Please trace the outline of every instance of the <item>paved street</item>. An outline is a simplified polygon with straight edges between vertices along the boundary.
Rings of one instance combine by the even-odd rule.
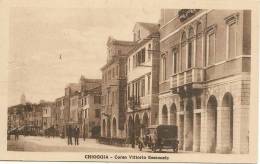
[[[70,152],[136,152],[140,151],[137,148],[133,149],[130,147],[122,147],[107,145],[105,145],[97,143],[95,139],[86,139],[84,142],[83,139],[79,139],[79,144],[78,146],[72,145],[67,145],[67,139],[62,139],[58,137],[52,138],[51,136],[50,138],[44,137],[29,136],[23,137],[25,136],[20,136],[18,141],[14,141],[14,136],[11,136],[11,140],[8,140],[8,150],[11,151],[33,151],[31,152],[37,151],[44,152],[48,151],[63,152],[67,151]],[[150,150],[146,149],[148,150],[144,150],[144,152],[150,152]]]

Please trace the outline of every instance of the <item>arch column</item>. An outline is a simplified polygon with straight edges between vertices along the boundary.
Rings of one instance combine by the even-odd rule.
[[[234,109],[234,116],[233,141],[233,146],[232,153],[248,153],[249,151],[249,105],[237,105],[239,106],[234,106],[233,111]]]
[[[194,127],[193,142],[194,140],[193,145],[193,151],[198,152],[200,151],[201,134],[201,114],[199,111],[198,113],[194,113],[194,121],[193,126],[194,124],[193,129]]]
[[[184,112],[182,111],[183,112],[178,112],[177,114],[177,118],[178,132],[179,148],[180,150],[184,150],[184,146],[183,148],[184,142]]]
[[[231,142],[232,144],[233,142],[233,138],[232,140],[230,134],[231,128],[232,128],[230,124],[231,114],[231,108],[229,107],[218,107],[217,112],[218,123],[217,126],[217,153],[230,153],[232,148]]]
[[[184,118],[184,150],[187,151],[192,151],[193,149],[193,104],[192,100],[185,100],[187,101],[184,105],[185,109]]]

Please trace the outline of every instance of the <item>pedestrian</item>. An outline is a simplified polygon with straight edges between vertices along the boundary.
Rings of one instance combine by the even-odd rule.
[[[19,132],[16,128],[15,133],[15,140],[18,140],[19,138]]]
[[[79,140],[79,129],[76,125],[74,132],[75,134],[74,138],[75,136],[75,145],[79,145],[78,138]]]

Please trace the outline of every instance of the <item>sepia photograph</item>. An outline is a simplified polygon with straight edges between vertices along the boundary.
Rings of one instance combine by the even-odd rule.
[[[104,7],[73,7],[17,5],[9,7],[8,33],[9,43],[9,49],[7,57],[8,69],[8,76],[7,119],[0,124],[5,124],[6,130],[1,132],[6,139],[6,153],[34,153],[47,154],[51,152],[66,155],[76,152],[83,157],[77,160],[103,161],[116,160],[116,161],[135,162],[139,160],[151,160],[155,162],[199,162],[187,159],[194,156],[203,157],[229,157],[224,163],[236,162],[235,157],[243,157],[247,159],[256,152],[251,146],[256,146],[257,128],[252,131],[253,121],[257,121],[257,116],[251,112],[258,109],[258,104],[252,106],[252,98],[258,98],[251,95],[257,90],[252,89],[252,56],[257,56],[252,33],[252,9],[248,8],[231,9],[208,7],[186,7],[162,6],[150,8],[145,6],[136,8]],[[250,160],[243,160],[249,162],[256,159],[256,155]],[[258,81],[253,81],[257,83],[254,88],[258,88]]]

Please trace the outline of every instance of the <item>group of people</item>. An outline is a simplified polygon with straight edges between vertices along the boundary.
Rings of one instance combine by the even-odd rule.
[[[73,145],[72,140],[73,136],[74,138],[74,143],[75,145],[79,145],[79,137],[80,131],[79,127],[75,126],[74,128],[71,124],[67,129],[68,144],[69,145]]]

